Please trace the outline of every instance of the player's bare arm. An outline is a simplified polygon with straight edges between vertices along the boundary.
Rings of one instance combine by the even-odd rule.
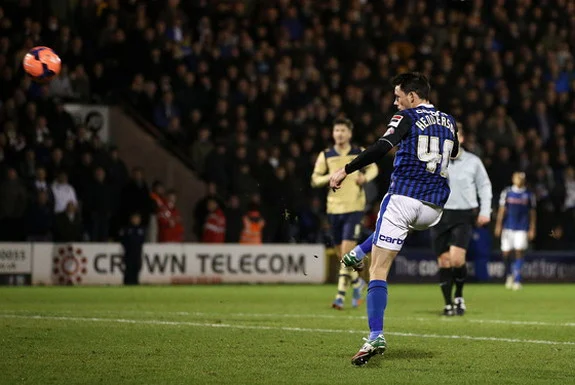
[[[498,210],[496,222],[495,230],[494,232],[496,237],[501,237],[502,229],[503,218],[504,218],[506,210],[504,206],[500,206]]]
[[[479,215],[477,219],[477,225],[478,227],[482,227],[488,224],[491,220],[489,217],[485,216]]]
[[[537,217],[536,210],[531,208],[530,213],[530,225],[528,233],[528,237],[529,241],[533,241],[535,239],[536,233],[536,223]]]
[[[530,216],[529,224],[528,237],[529,241],[533,241],[535,239],[536,233],[536,223],[537,219],[536,208],[537,203],[536,202],[536,197],[534,193],[532,193],[530,197],[530,200],[531,208],[529,212],[529,218]]]
[[[489,212],[488,207],[490,208],[492,200],[492,185],[486,170],[481,161],[475,174],[476,189],[479,196],[480,202],[480,214],[477,219],[476,223],[478,227],[482,227],[490,223],[491,219],[490,215],[485,215],[485,213]]]

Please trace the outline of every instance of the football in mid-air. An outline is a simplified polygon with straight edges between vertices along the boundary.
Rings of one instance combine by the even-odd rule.
[[[57,76],[61,69],[61,59],[51,48],[43,46],[38,46],[31,49],[25,56],[23,60],[23,67],[25,71],[34,81],[41,82],[49,82],[53,77]]]

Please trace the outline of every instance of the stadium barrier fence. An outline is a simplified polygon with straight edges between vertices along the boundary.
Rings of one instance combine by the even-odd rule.
[[[145,284],[272,283],[311,283],[316,284],[325,282],[325,249],[323,245],[300,245],[284,244],[262,245],[239,245],[233,244],[213,245],[186,243],[149,244],[144,245],[140,283]],[[123,251],[121,245],[116,243],[72,243],[68,244],[50,243],[0,243],[0,284],[23,285],[121,285],[123,281]]]
[[[521,272],[524,283],[575,282],[575,252],[528,251],[525,255],[525,260]],[[389,281],[407,283],[438,283],[438,269],[436,258],[429,249],[412,249],[401,252],[396,258],[389,276]],[[505,266],[500,252],[492,251],[487,255],[468,255],[468,282],[505,282]]]
[[[284,244],[262,245],[238,245],[234,244],[214,245],[186,243],[175,244],[145,244],[140,279],[141,284],[208,284],[231,283],[287,283],[320,284],[326,282],[327,277],[326,248],[322,245],[304,245]],[[121,285],[123,281],[122,246],[116,243],[0,243],[0,285]],[[525,282],[575,282],[575,252],[532,251],[527,253],[522,272]],[[438,270],[435,257],[429,249],[406,249],[398,255],[390,273],[389,281],[407,283],[436,283]],[[504,280],[504,266],[500,253],[491,253],[487,258],[479,257],[468,261],[469,277],[470,281],[484,281],[499,282]]]

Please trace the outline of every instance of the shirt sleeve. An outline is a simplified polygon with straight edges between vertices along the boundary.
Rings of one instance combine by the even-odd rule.
[[[505,188],[501,193],[500,195],[499,204],[500,207],[504,207],[505,205],[507,195],[509,188]]]
[[[329,181],[330,176],[328,172],[326,160],[324,150],[318,156],[315,164],[311,180],[311,187],[321,187],[326,185]]]
[[[477,156],[476,160],[477,162],[476,171],[474,177],[477,191],[480,201],[480,210],[479,215],[487,217],[490,217],[491,213],[492,193],[492,185],[486,170],[481,160]]]
[[[406,136],[411,128],[412,122],[408,116],[398,113],[392,117],[388,124],[386,133],[374,144],[361,153],[352,161],[345,166],[345,170],[348,175],[371,164],[382,158]]]

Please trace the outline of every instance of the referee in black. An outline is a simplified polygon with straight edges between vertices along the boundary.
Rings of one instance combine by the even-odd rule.
[[[451,193],[447,202],[444,207],[442,219],[435,227],[431,228],[432,242],[433,249],[438,258],[440,285],[445,302],[443,316],[464,315],[466,308],[463,296],[463,287],[467,276],[466,259],[466,253],[473,231],[474,226],[483,226],[490,223],[492,194],[492,186],[486,170],[479,157],[467,151],[460,145],[460,150],[456,158],[450,161],[448,169],[448,176]],[[463,145],[465,137],[461,123],[457,122],[459,143]],[[452,297],[452,290],[455,283],[455,292]]]

